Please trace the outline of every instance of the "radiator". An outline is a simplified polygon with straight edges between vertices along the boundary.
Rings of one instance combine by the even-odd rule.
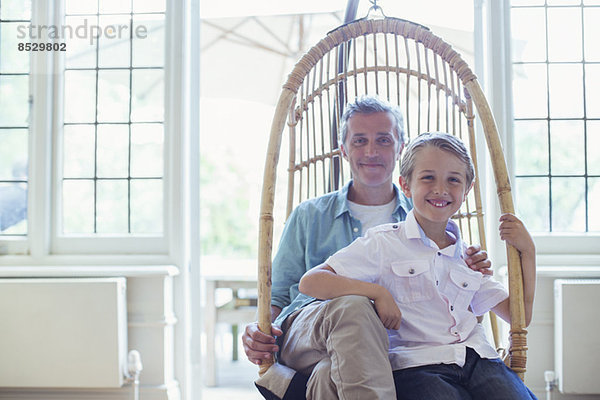
[[[127,358],[126,278],[106,278],[32,279],[0,279],[0,387],[25,387],[100,388],[121,387],[124,382],[123,373]]]
[[[563,393],[570,394],[600,394],[600,381],[598,374],[600,367],[600,280],[557,279],[554,284],[555,298],[555,367],[559,390]]]

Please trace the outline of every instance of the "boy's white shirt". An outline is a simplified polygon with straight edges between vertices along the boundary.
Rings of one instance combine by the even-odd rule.
[[[434,242],[427,238],[411,211],[404,222],[381,225],[367,231],[365,235],[327,259],[326,263],[339,275],[379,284],[387,288],[394,297],[403,316],[399,330],[388,330],[390,359],[393,369],[398,369],[442,363],[464,365],[467,347],[471,347],[483,358],[498,358],[498,354],[487,340],[483,327],[477,322],[476,315],[483,314],[508,297],[505,288],[491,277],[472,270],[463,261],[466,248],[461,239],[457,224],[449,220],[446,231],[456,238],[456,243],[441,250]]]

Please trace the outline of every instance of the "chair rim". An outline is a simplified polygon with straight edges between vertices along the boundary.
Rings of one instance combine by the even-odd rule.
[[[300,58],[282,87],[296,93],[303,82],[306,75],[319,61],[325,54],[341,44],[361,36],[378,33],[389,34],[397,34],[423,44],[425,48],[432,50],[442,58],[453,69],[465,87],[468,82],[478,79],[461,55],[440,37],[432,33],[429,28],[414,22],[394,17],[387,17],[383,19],[359,19],[340,26],[331,31]]]

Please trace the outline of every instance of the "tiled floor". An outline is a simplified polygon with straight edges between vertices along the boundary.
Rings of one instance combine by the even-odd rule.
[[[258,400],[263,399],[255,387],[253,383],[257,376],[258,369],[252,364],[246,360],[241,360],[236,362],[223,360],[218,361],[224,361],[219,363],[218,386],[212,387],[204,387],[202,394],[202,400],[247,400]]]
[[[248,361],[245,356],[242,349],[241,341],[239,341],[239,346],[240,352],[238,361],[231,361],[231,333],[218,329],[219,336],[217,340],[217,386],[213,387],[204,387],[202,393],[201,400],[258,400],[263,399],[255,387],[253,382],[258,376],[258,367]]]

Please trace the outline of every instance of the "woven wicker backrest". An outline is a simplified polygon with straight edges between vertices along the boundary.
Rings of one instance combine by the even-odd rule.
[[[276,169],[281,150],[282,135],[288,135],[288,182],[279,183],[287,185],[286,217],[299,202],[340,188],[350,177],[349,167],[342,161],[338,143],[338,123],[345,104],[364,94],[376,95],[400,106],[405,118],[405,127],[408,139],[426,131],[444,131],[460,137],[470,150],[476,169],[475,187],[455,217],[467,243],[479,243],[485,248],[482,205],[477,168],[476,134],[474,121],[477,117],[482,125],[494,172],[502,212],[514,212],[505,162],[494,119],[476,77],[458,53],[426,27],[395,17],[375,20],[359,20],[342,26],[332,31],[304,55],[294,68],[283,87],[274,116],[265,166],[260,217],[259,268],[259,326],[265,332],[270,332],[270,301],[273,216]],[[526,343],[520,262],[518,253],[512,246],[509,250],[509,289],[511,293],[511,367],[522,376],[525,370]]]

